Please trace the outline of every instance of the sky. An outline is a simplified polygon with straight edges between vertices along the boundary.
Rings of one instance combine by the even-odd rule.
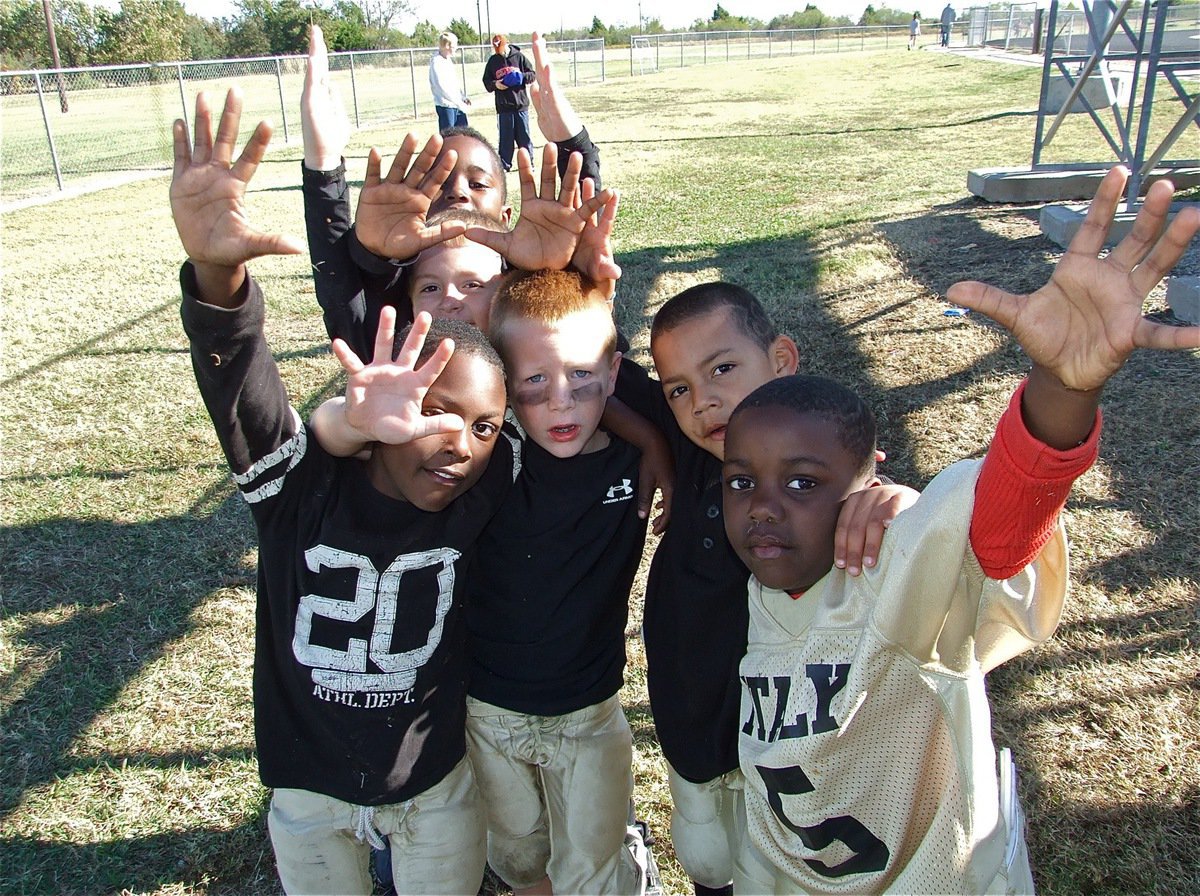
[[[560,28],[588,27],[596,14],[605,25],[633,25],[638,22],[639,10],[645,19],[657,17],[668,31],[684,30],[698,18],[710,18],[718,0],[640,0],[607,0],[582,3],[559,0],[554,4],[539,0],[468,0],[410,0],[417,13],[395,23],[401,31],[410,31],[417,21],[428,19],[441,28],[455,18],[462,18],[477,27],[480,17],[486,33],[490,11],[491,31],[528,32],[537,29],[549,33]],[[869,0],[722,0],[722,5],[733,15],[751,16],[767,22],[776,15],[802,10],[810,1],[828,16],[844,15],[857,22]],[[233,17],[235,10],[234,0],[183,0],[185,7],[194,14],[209,18]],[[918,11],[930,18],[938,16],[946,0],[874,0],[875,5]],[[964,0],[954,8],[966,8]]]

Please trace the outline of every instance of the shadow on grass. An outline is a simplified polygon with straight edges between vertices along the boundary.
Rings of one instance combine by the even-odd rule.
[[[255,543],[249,516],[223,477],[183,515],[138,524],[59,518],[0,530],[0,547],[5,557],[3,614],[47,613],[23,634],[38,668],[16,666],[3,682],[4,694],[19,694],[0,719],[3,749],[0,812],[9,817],[31,790],[122,757],[106,754],[103,760],[73,755],[75,741],[143,668],[189,632],[191,612],[223,584],[247,584],[253,574],[242,562]],[[877,411],[890,458],[884,472],[916,486],[911,436],[897,421],[904,415],[977,382],[1022,369],[1022,355],[1010,345],[988,354],[966,370],[930,378],[919,385],[885,388],[870,378],[871,360],[860,344],[866,329],[904,311],[911,299],[895,298],[848,321],[830,311],[839,295],[815,295],[818,265],[812,245],[802,237],[700,247],[654,247],[620,257],[625,271],[617,313],[623,330],[633,337],[648,325],[659,302],[715,269],[758,294],[782,330],[797,338],[804,370],[836,377],[860,390]],[[2,841],[7,861],[0,889],[78,892],[125,888],[141,891],[177,883],[218,892],[274,891],[277,887],[262,816],[232,831],[205,827],[90,844],[7,836]],[[1057,250],[1046,240],[1021,236],[1014,240],[980,226],[973,203],[963,202],[915,219],[878,225],[878,230],[899,250],[910,276],[936,294],[967,275],[1023,292],[1045,281]],[[1160,509],[1163,482],[1145,485],[1138,450],[1118,441],[1107,446],[1105,456],[1118,471],[1118,502],[1136,515]],[[1162,565],[1161,543],[1145,548],[1142,566],[1129,567],[1127,556],[1100,564],[1098,574],[1106,585],[1139,586],[1138,576]],[[1194,529],[1153,518],[1174,556],[1190,557],[1180,575],[1195,573]],[[1173,390],[1166,389],[1127,398],[1194,433],[1195,421],[1179,421]],[[1138,837],[1136,825],[1160,807],[1137,807],[1104,820],[1120,837]],[[1087,824],[1091,809],[1049,803],[1038,810],[1055,815],[1054,825]],[[655,737],[649,708],[629,707],[630,723],[640,744]],[[1167,488],[1194,495],[1195,471],[1180,462],[1181,474],[1164,471]],[[36,367],[87,351],[129,327],[128,322]],[[1130,366],[1149,380],[1165,361],[1148,355]],[[203,764],[209,754],[199,748],[194,756],[172,754],[171,760]],[[1195,361],[1174,359],[1183,373],[1195,387]],[[309,410],[331,389],[329,383],[299,404]],[[52,612],[59,602],[82,608],[57,620]],[[1174,636],[1152,646],[1162,650],[1183,643]],[[1130,631],[1161,622],[1131,620]],[[1128,638],[1124,621],[1113,621],[1118,636]],[[30,369],[8,379],[8,386],[34,372]],[[1173,430],[1162,434],[1164,444],[1173,445]],[[1095,869],[1106,868],[1097,849]],[[294,352],[302,357],[325,348]],[[929,330],[912,326],[914,337]]]

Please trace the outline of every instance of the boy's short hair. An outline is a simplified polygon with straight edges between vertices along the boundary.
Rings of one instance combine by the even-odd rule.
[[[779,408],[803,415],[812,415],[826,420],[834,425],[843,448],[858,464],[858,473],[869,477],[875,473],[876,423],[873,413],[866,403],[854,391],[829,378],[803,375],[789,375],[771,380],[756,389],[741,402],[730,417],[730,428],[744,410],[755,408]]]
[[[452,339],[455,347],[454,353],[477,357],[496,369],[503,380],[506,374],[502,359],[483,333],[467,322],[455,319],[434,319],[417,361],[418,365],[423,364],[430,358],[444,339]],[[411,322],[397,333],[394,339],[392,353],[393,360],[398,356],[399,352],[412,328]]]
[[[506,180],[503,176],[504,172],[504,167],[497,150],[485,136],[475,128],[465,125],[457,125],[440,130],[440,136],[444,139],[455,136],[463,136],[477,141],[483,145],[488,152],[492,162],[494,172],[499,176],[499,185],[501,192],[502,202],[507,204],[507,189]]]
[[[506,226],[501,222],[470,208],[460,207],[452,207],[430,216],[427,220],[427,226],[434,226],[446,221],[461,222],[470,227],[478,227],[496,232],[507,232]],[[420,252],[413,261],[402,268],[400,286],[402,292],[406,297],[411,294],[413,276],[420,258]],[[461,248],[470,241],[464,234],[443,241],[430,248],[442,246],[453,248]],[[501,255],[501,271],[507,270],[507,262]]]
[[[507,326],[512,320],[533,320],[546,324],[552,324],[573,313],[587,310],[604,310],[608,323],[605,338],[605,351],[610,357],[616,349],[617,336],[608,301],[590,278],[574,270],[519,271],[508,274],[498,290],[492,304],[489,331],[489,337],[502,357],[508,357]]]
[[[748,290],[729,282],[717,281],[690,287],[667,301],[654,316],[651,329],[651,343],[658,336],[694,319],[724,308],[729,309],[731,319],[738,330],[766,351],[779,336],[779,332],[759,300]]]
[[[438,42],[440,47],[456,47],[458,42],[457,36],[452,32],[443,32],[439,37]]]

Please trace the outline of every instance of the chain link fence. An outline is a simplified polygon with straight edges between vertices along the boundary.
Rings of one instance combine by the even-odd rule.
[[[169,170],[172,157],[172,122],[179,117],[189,121],[196,94],[203,90],[219,97],[236,82],[244,93],[243,121],[272,120],[278,139],[288,142],[300,139],[299,106],[306,64],[304,56],[0,73],[0,203],[10,205],[58,191],[90,188]],[[426,73],[432,49],[413,49],[330,54],[330,70],[355,128],[435,116]],[[603,40],[553,42],[549,44],[559,77],[570,85],[604,80],[607,74]],[[491,47],[461,47],[458,62],[465,89],[473,95],[484,93],[479,78]]]
[[[305,68],[304,56],[0,73],[0,203],[8,205],[52,192],[107,183],[115,179],[158,173],[171,167],[172,120],[189,117],[194,95],[202,89],[219,95],[236,82],[245,95],[244,120],[272,119],[279,139],[299,140],[299,103]],[[615,76],[638,76],[669,68],[813,54],[886,50],[907,45],[908,25],[727,32],[691,32],[636,36],[628,48],[606,48],[602,39],[548,42],[559,78],[569,84],[602,82]],[[426,74],[432,47],[401,50],[343,52],[330,55],[330,69],[355,128],[434,117]],[[1077,11],[1060,10],[1053,43],[1031,2],[1013,4],[965,9],[951,31],[951,46],[989,47],[1028,53],[1053,44],[1060,50],[1088,42],[1086,19]],[[491,47],[465,45],[457,56],[464,86],[474,95],[483,89],[478,79]],[[1168,27],[1191,28],[1200,17],[1200,3],[1171,6]],[[937,42],[938,21],[923,23],[923,43]]]

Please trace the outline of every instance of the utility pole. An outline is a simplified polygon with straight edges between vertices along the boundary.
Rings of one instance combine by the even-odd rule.
[[[61,64],[57,44],[53,16],[49,0],[41,0],[46,24],[49,45],[53,67],[56,71],[56,78],[61,110],[64,114],[68,112],[68,103],[65,84],[61,70]]]
[[[479,37],[480,43],[486,45],[488,42],[488,38],[484,35],[483,30],[481,8],[480,0],[476,0],[477,12],[477,20]]]

